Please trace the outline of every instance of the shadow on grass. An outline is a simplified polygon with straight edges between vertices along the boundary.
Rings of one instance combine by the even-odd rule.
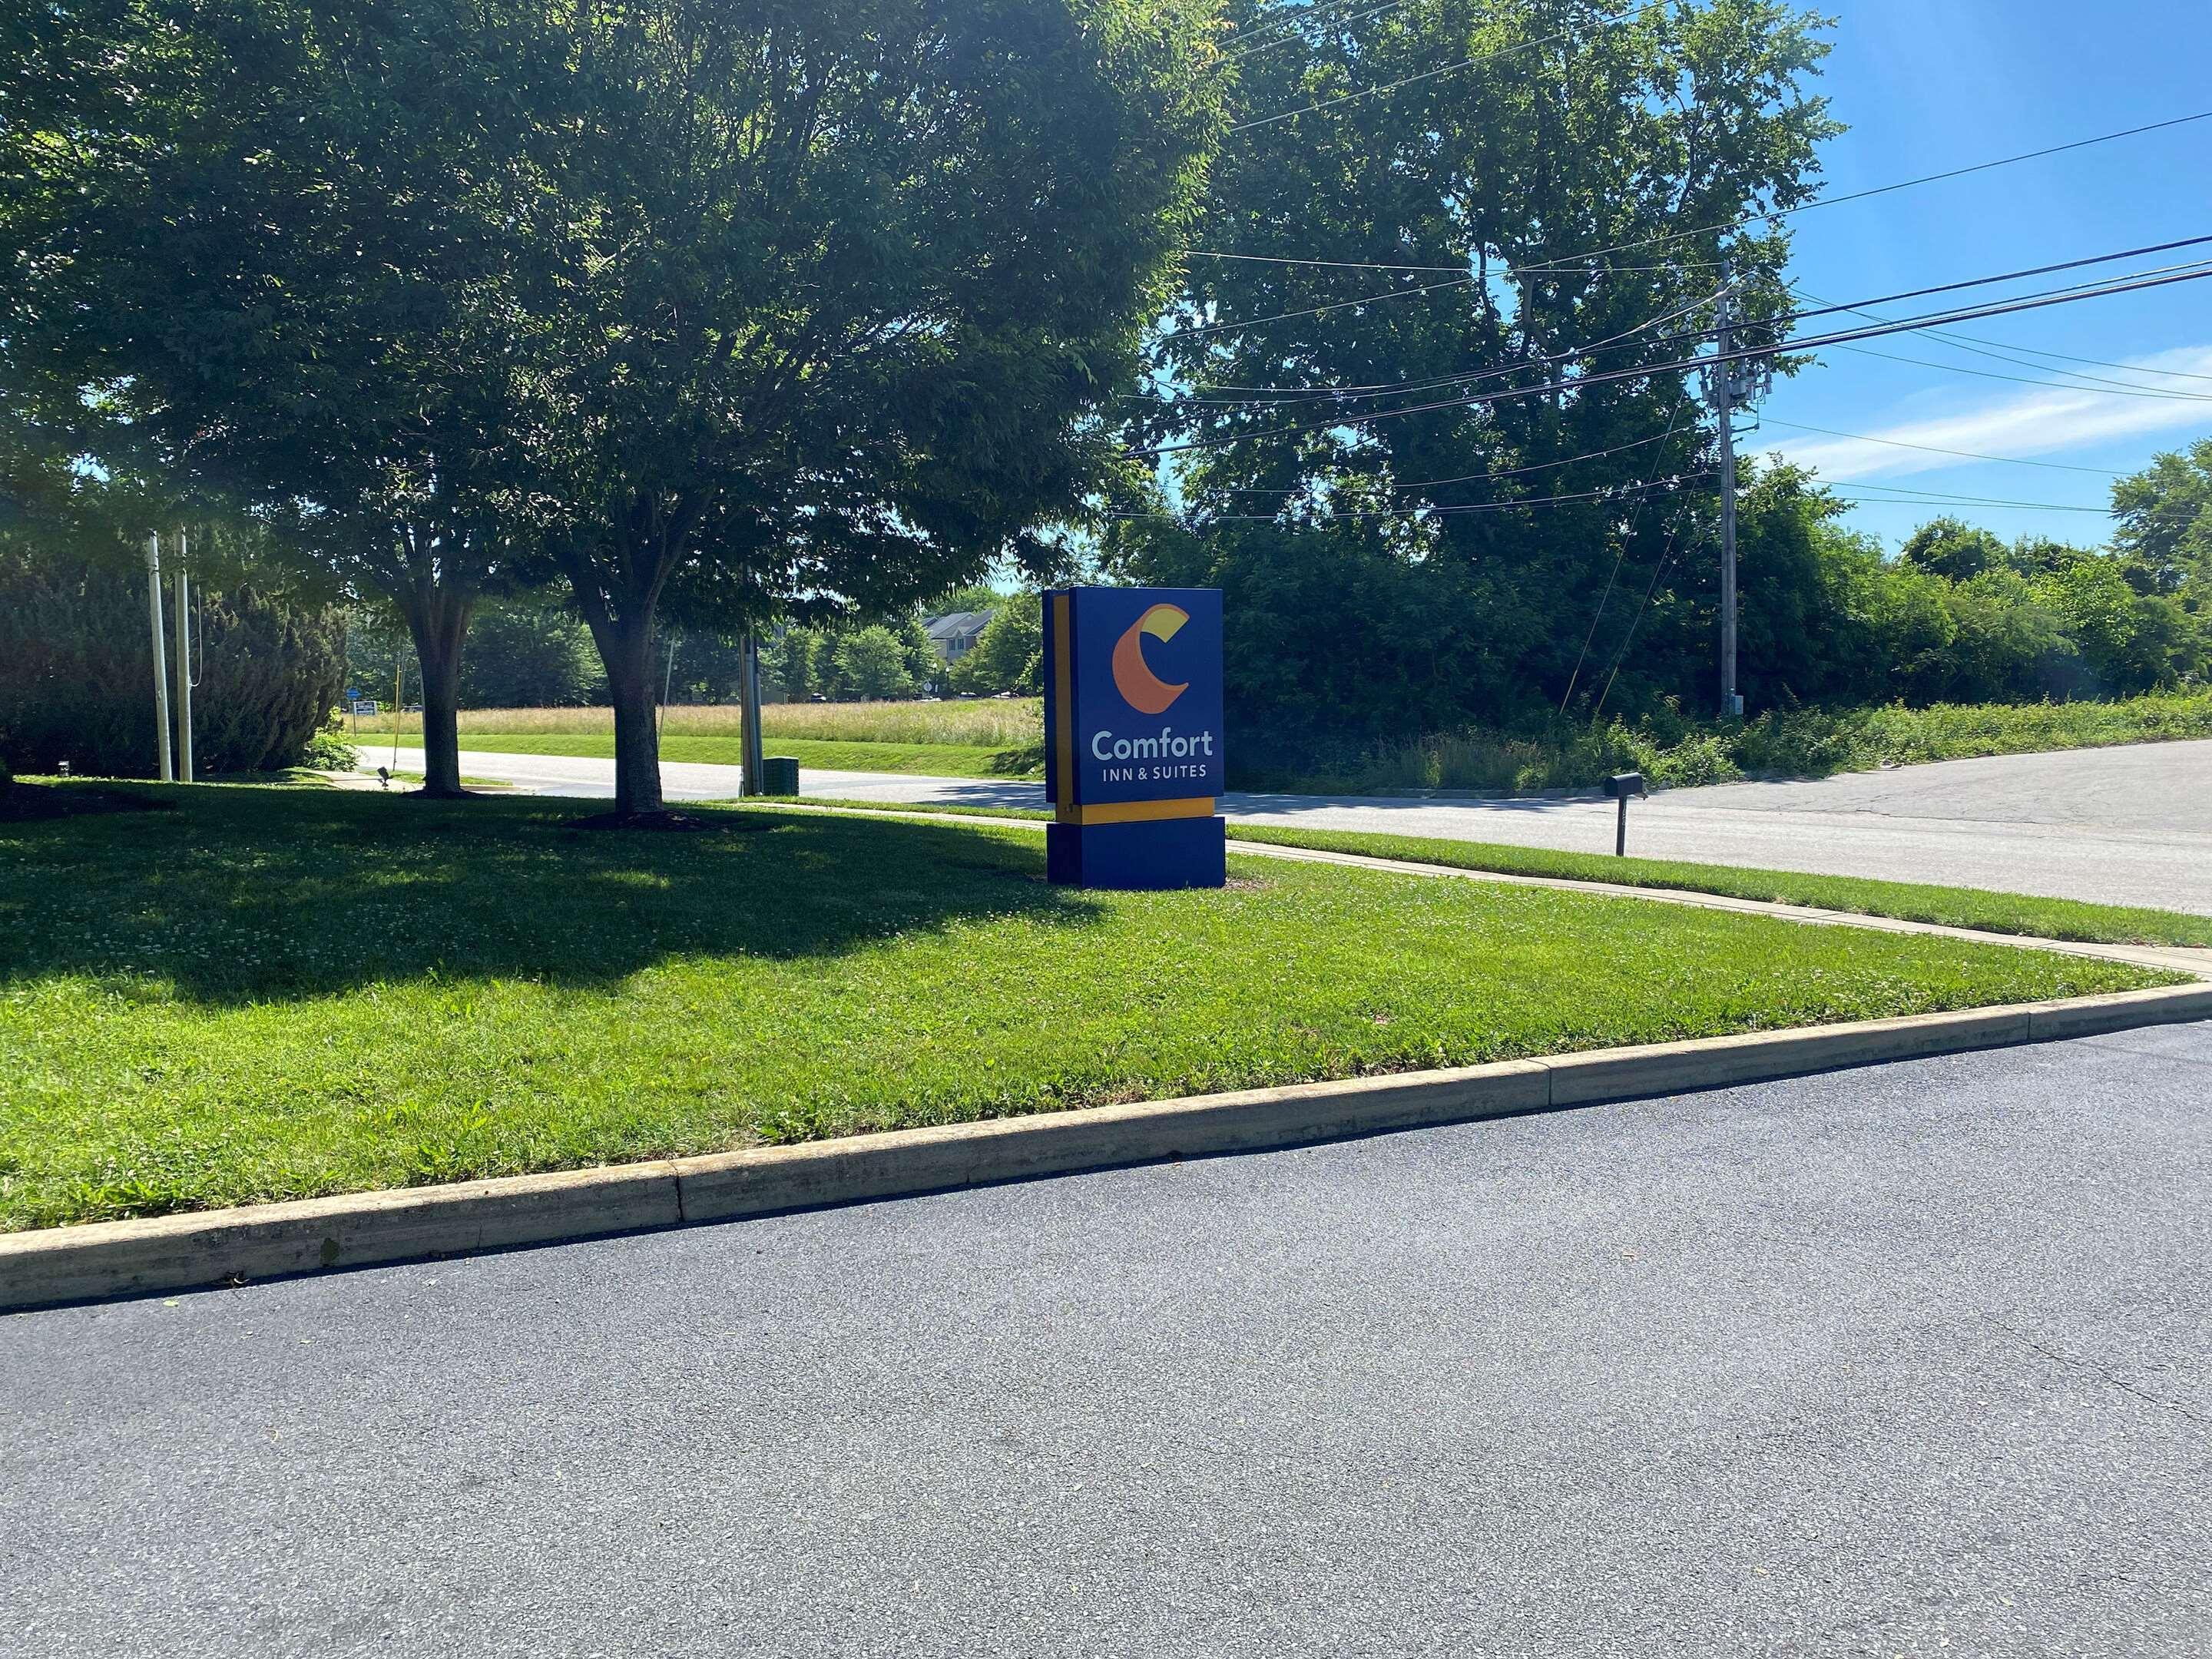
[[[611,988],[653,964],[684,957],[793,958],[833,956],[978,918],[1013,917],[1080,930],[1101,918],[1097,902],[1042,882],[1042,847],[939,824],[775,814],[771,827],[727,832],[678,835],[568,829],[584,803],[541,799],[435,803],[345,791],[143,789],[177,800],[180,811],[0,825],[0,982],[21,983],[61,974],[96,975],[127,995],[133,986],[164,981],[191,1000],[221,1005],[301,999],[419,978],[524,980],[572,988]],[[736,811],[685,805],[702,819],[738,821]]]

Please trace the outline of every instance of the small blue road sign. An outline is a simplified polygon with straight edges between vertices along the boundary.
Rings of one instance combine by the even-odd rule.
[[[1150,890],[1222,885],[1225,879],[1225,827],[1214,809],[1226,777],[1223,738],[1222,596],[1217,589],[1074,587],[1044,594],[1047,796],[1056,818],[1048,830],[1048,875],[1053,882],[1088,887]]]

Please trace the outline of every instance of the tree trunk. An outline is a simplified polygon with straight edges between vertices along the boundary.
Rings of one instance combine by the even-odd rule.
[[[606,673],[615,726],[616,812],[623,817],[660,812],[664,808],[659,768],[657,715],[659,684],[655,674],[654,630],[650,614],[612,619],[603,628],[594,628]]]
[[[468,793],[460,785],[458,728],[459,685],[464,643],[475,597],[433,584],[427,583],[402,595],[401,602],[421,667],[425,783],[421,793],[430,799],[459,799]]]

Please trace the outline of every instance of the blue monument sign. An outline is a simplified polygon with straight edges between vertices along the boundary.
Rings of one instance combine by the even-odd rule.
[[[1093,888],[1149,890],[1221,885],[1225,881],[1225,829],[1214,807],[1224,788],[1222,595],[1213,589],[1074,587],[1044,594],[1044,663],[1047,797],[1056,814],[1048,830],[1048,875],[1052,882]]]

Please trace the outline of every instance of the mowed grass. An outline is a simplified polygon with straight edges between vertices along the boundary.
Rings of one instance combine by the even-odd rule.
[[[890,772],[978,778],[1041,776],[1042,737],[1041,699],[768,704],[763,710],[763,738],[770,753],[797,759],[803,769]],[[463,710],[459,720],[463,747],[488,752],[611,757],[612,713],[605,708]],[[672,706],[664,711],[660,751],[666,761],[741,764],[743,722],[735,705]],[[395,717],[388,713],[349,721],[367,752],[376,738],[391,738]],[[421,735],[421,716],[396,716],[402,740]]]
[[[1232,841],[1322,850],[1510,875],[1716,894],[1765,902],[2056,940],[2212,948],[2212,917],[2155,908],[2114,906],[1984,890],[1572,852],[1438,838],[1248,824],[1231,820],[1227,831]],[[809,804],[874,812],[948,813],[1031,821],[1049,819],[1050,811],[990,806],[818,800]]]
[[[896,773],[965,778],[1023,778],[1042,775],[1034,754],[945,744],[840,742],[767,738],[767,754],[796,759],[805,770]],[[464,732],[461,740],[465,751],[611,758],[614,752],[612,733],[543,734]],[[663,733],[660,755],[665,762],[742,765],[744,747],[741,736],[706,736]],[[361,749],[362,758],[374,763],[379,749],[364,737]]]
[[[1982,890],[1701,864],[1378,834],[1232,825],[1230,833],[1237,840],[1366,855],[1500,873],[1709,893],[1784,904],[2058,940],[2212,948],[2212,918],[2161,909],[2106,905]]]
[[[1568,894],[1236,857],[1228,890],[1152,896],[1073,893],[1043,883],[1042,838],[1017,826],[868,820],[760,808],[701,811],[719,828],[694,835],[574,830],[575,803],[498,798],[441,805],[392,794],[245,788],[174,791],[182,810],[0,826],[0,1227],[21,1227],[611,1162],[1137,1098],[2130,988],[2163,979],[2118,963]]]

